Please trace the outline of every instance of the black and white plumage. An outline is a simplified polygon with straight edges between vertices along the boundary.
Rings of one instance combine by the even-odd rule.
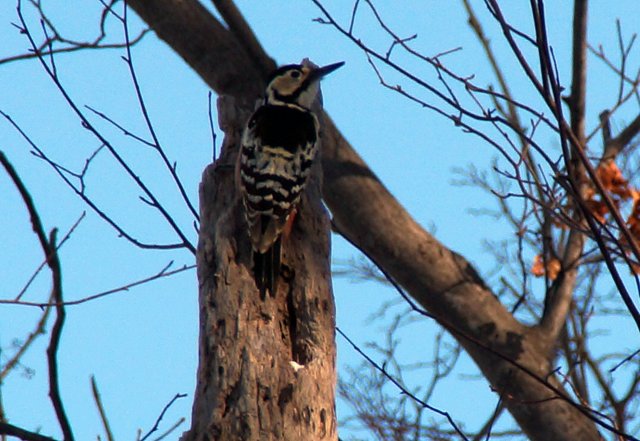
[[[244,131],[239,159],[239,186],[249,228],[249,234],[253,250],[254,278],[262,296],[268,291],[275,296],[280,267],[281,237],[286,224],[290,220],[306,184],[317,152],[319,128],[318,119],[310,109],[318,94],[320,78],[345,64],[338,63],[319,68],[306,65],[287,65],[276,70],[271,76],[265,94],[264,102],[250,118]]]

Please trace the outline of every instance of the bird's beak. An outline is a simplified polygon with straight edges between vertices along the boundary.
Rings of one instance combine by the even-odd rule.
[[[314,69],[310,72],[308,79],[312,81],[315,80],[319,80],[323,77],[332,72],[336,70],[345,64],[345,61],[336,63],[321,67]]]

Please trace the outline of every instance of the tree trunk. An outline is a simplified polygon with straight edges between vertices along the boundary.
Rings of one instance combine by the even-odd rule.
[[[232,98],[220,98],[218,105],[220,125],[226,134],[220,158],[205,170],[200,190],[201,223],[197,257],[200,307],[200,330],[198,378],[191,429],[182,437],[182,441],[210,440],[237,441],[267,440],[308,441],[318,440],[335,441],[337,436],[334,402],[335,372],[335,312],[330,282],[329,250],[330,224],[320,199],[319,160],[305,192],[292,232],[283,243],[283,273],[275,297],[261,298],[252,275],[251,248],[241,204],[236,194],[234,182],[234,166],[242,130],[248,115],[235,105]]]

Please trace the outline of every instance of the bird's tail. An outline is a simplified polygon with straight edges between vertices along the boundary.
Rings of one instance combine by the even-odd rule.
[[[254,274],[256,285],[260,292],[261,297],[264,301],[267,290],[273,298],[276,296],[276,292],[281,263],[281,237],[279,237],[273,245],[268,250],[263,253],[254,250],[253,256],[254,262]]]

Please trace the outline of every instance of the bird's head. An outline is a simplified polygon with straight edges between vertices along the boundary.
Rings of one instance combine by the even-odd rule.
[[[317,67],[304,64],[301,65],[295,64],[283,66],[274,71],[271,76],[266,90],[265,99],[267,104],[294,104],[309,109],[312,105],[318,93],[320,80],[325,76],[342,66],[345,62],[340,62],[321,67]]]

